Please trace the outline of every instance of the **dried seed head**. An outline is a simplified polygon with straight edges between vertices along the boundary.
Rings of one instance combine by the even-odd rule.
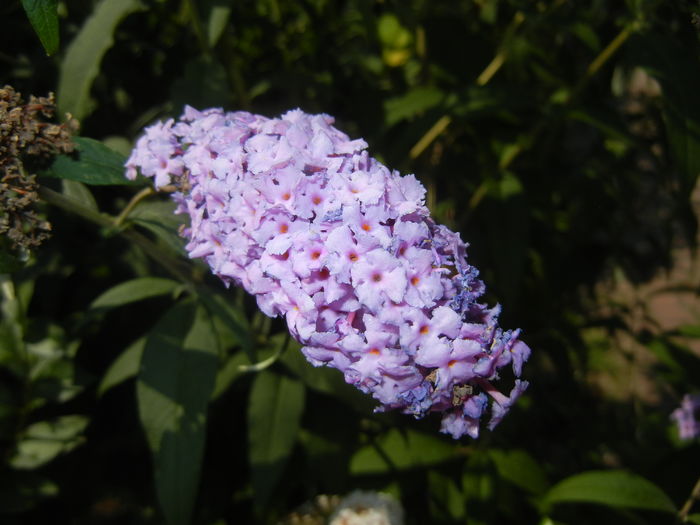
[[[72,152],[74,148],[70,138],[72,132],[77,131],[77,122],[69,116],[66,124],[57,124],[50,121],[55,115],[55,102],[53,93],[46,97],[31,97],[26,105],[20,95],[10,86],[4,86],[0,91],[0,235],[6,235],[13,249],[25,251],[35,247],[48,238],[51,225],[37,214],[33,207],[37,197],[37,187],[35,171],[47,165],[55,154]]]

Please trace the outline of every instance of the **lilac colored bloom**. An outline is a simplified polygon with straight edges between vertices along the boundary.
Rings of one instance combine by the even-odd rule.
[[[677,423],[680,438],[684,440],[694,439],[700,435],[700,421],[698,420],[700,416],[700,394],[686,394],[683,398],[680,407],[672,412],[671,417]]]
[[[424,203],[425,189],[413,175],[400,176],[369,156],[363,139],[352,140],[332,125],[332,117],[293,110],[274,120],[244,112],[226,113],[219,109],[198,111],[188,106],[181,118],[149,126],[126,164],[128,178],[134,178],[138,172],[154,178],[155,187],[174,186],[178,191],[172,194],[180,212],[190,215],[190,226],[183,231],[190,256],[204,259],[225,284],[236,283],[255,296],[262,311],[269,316],[284,315],[292,335],[303,344],[302,352],[314,366],[326,365],[339,369],[347,381],[380,402],[377,410],[396,409],[419,418],[431,412],[443,413],[441,431],[458,438],[466,434],[477,438],[482,418],[490,418],[488,428],[493,428],[528,386],[519,376],[531,350],[519,338],[520,330],[504,331],[497,324],[500,306],[489,308],[478,301],[485,291],[477,270],[466,262],[466,245],[457,234],[433,221]],[[506,366],[514,386],[503,387]]]

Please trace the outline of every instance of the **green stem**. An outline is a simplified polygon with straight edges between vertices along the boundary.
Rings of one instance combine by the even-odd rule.
[[[524,14],[520,11],[517,11],[505,32],[505,36],[496,54],[490,62],[476,79],[477,86],[485,86],[499,70],[505,62],[507,57],[508,49],[507,45],[510,41],[518,28],[525,20]],[[433,141],[445,131],[450,124],[452,120],[449,115],[444,115],[431,127],[411,149],[409,153],[409,159],[414,160],[422,154],[430,145]]]
[[[181,269],[183,262],[163,252],[158,246],[145,236],[132,230],[118,229],[118,219],[95,211],[85,207],[76,201],[45,187],[40,187],[37,192],[43,200],[64,210],[82,217],[93,223],[110,230],[117,230],[120,235],[141,248],[146,254],[163,267],[173,276],[190,287],[194,287],[193,279],[188,273]],[[140,195],[136,195],[132,201],[136,199]]]
[[[148,186],[136,194],[129,202],[116,218],[114,221],[114,226],[118,228],[118,227],[122,226],[127,217],[136,206],[140,202],[147,197],[156,193],[152,187]]]
[[[75,214],[102,227],[110,228],[114,228],[114,222],[111,217],[80,205],[78,202],[48,188],[40,186],[37,191],[39,197],[45,201],[71,213]]]
[[[689,514],[692,507],[696,501],[700,500],[700,479],[698,479],[688,499],[684,504],[678,514],[679,520],[682,522],[686,522]]]

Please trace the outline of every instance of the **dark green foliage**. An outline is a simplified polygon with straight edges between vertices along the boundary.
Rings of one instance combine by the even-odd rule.
[[[696,184],[700,166],[700,5],[697,1],[447,0],[263,0],[254,2],[174,0],[10,1],[0,7],[5,30],[0,38],[0,77],[24,95],[57,92],[59,109],[82,120],[75,153],[58,157],[39,177],[40,215],[51,221],[53,237],[26,258],[17,258],[0,238],[0,523],[118,523],[225,524],[274,523],[319,494],[345,494],[356,489],[383,490],[402,500],[408,524],[635,523],[700,522],[700,504],[684,507],[698,478],[699,442],[681,442],[668,416],[686,392],[700,391],[698,280],[682,268],[696,259]],[[184,105],[241,109],[272,116],[295,107],[334,115],[340,128],[369,142],[371,154],[404,173],[414,172],[427,188],[432,215],[470,242],[469,260],[482,271],[490,301],[503,303],[503,325],[521,328],[533,354],[523,373],[532,385],[501,425],[476,441],[454,442],[437,431],[438,421],[372,411],[374,402],[346,384],[337,371],[310,367],[280,321],[265,318],[241,290],[225,289],[201,262],[186,260],[173,203],[122,177],[124,161],[144,125],[179,115]],[[654,293],[688,301],[669,323],[654,304]],[[653,284],[675,269],[682,276],[663,289]]]

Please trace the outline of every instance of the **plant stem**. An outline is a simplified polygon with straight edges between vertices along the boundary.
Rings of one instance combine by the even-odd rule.
[[[90,209],[83,206],[78,202],[48,188],[41,186],[38,190],[38,195],[45,201],[71,213],[78,215],[93,223],[108,229],[117,231],[122,236],[142,249],[145,253],[169,272],[173,276],[188,286],[193,288],[194,284],[192,277],[188,273],[181,269],[182,263],[177,259],[163,252],[158,246],[145,236],[135,231],[119,229],[119,219]],[[135,196],[130,204],[145,197],[145,190]],[[120,216],[124,215],[124,210]]]
[[[505,36],[500,46],[498,51],[491,61],[476,79],[476,84],[483,87],[487,84],[504,64],[507,57],[507,44],[511,39],[516,30],[524,21],[525,17],[521,11],[517,11],[505,32]],[[408,156],[412,160],[416,159],[440,135],[447,129],[452,120],[449,115],[444,115],[427,131],[411,149]]]
[[[698,479],[688,499],[684,504],[678,514],[679,520],[682,522],[686,522],[688,516],[693,505],[696,501],[700,500],[700,479]]]
[[[39,197],[45,201],[71,213],[78,215],[87,220],[103,227],[110,228],[114,228],[114,221],[110,216],[98,212],[83,206],[75,200],[68,198],[57,192],[43,186],[40,186],[37,191]]]
[[[152,187],[148,186],[137,193],[129,202],[116,218],[114,221],[114,226],[118,228],[122,225],[128,216],[135,207],[140,202],[147,197],[155,193],[155,191]]]

